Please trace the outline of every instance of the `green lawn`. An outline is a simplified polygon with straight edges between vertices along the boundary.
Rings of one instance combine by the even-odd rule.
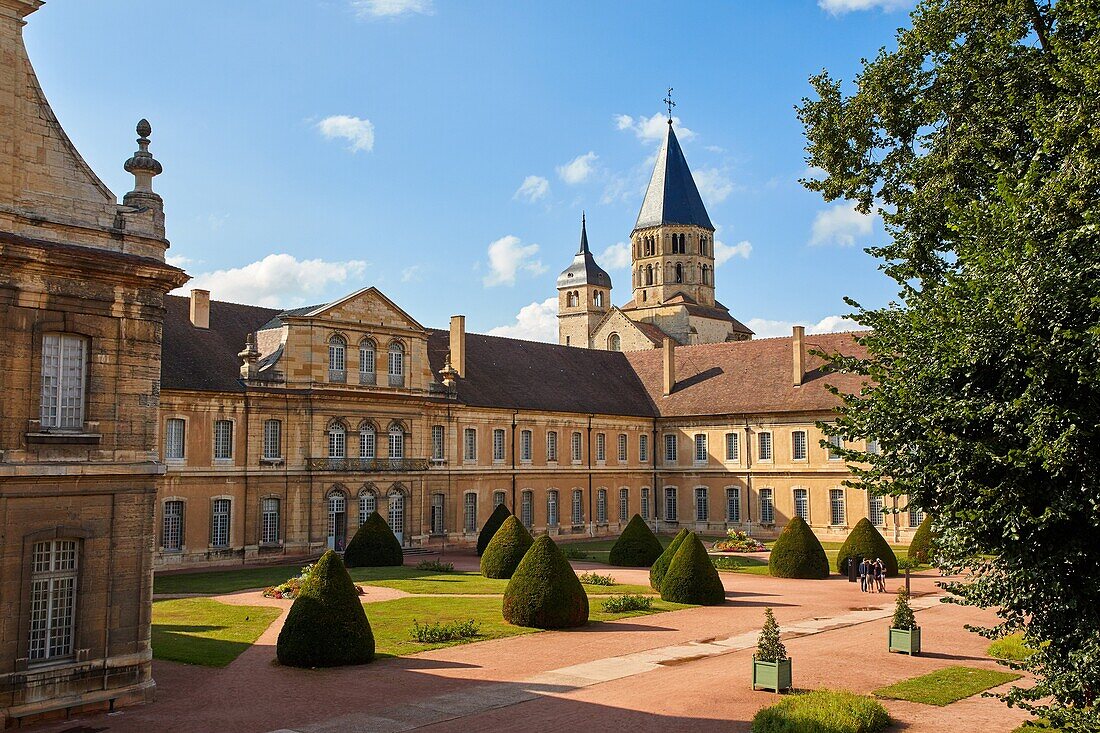
[[[875,690],[874,694],[878,697],[903,700],[938,706],[944,706],[1008,682],[1019,679],[1021,675],[1007,672],[960,666],[951,666],[932,673],[906,680]]]
[[[610,550],[615,543],[617,538],[610,538],[606,539],[598,539],[574,541],[559,541],[558,545],[564,550],[569,549],[578,550],[586,553],[590,556],[588,560],[595,562],[608,563]],[[662,545],[666,548],[675,536],[674,534],[658,534],[657,536]],[[701,538],[707,545],[721,538],[720,536],[707,536]]]
[[[753,718],[752,729],[758,733],[791,733],[802,731],[837,733],[877,733],[888,728],[890,721],[886,709],[877,701],[869,697],[842,691],[820,690],[790,695],[777,704],[759,710]]]
[[[769,569],[768,560],[733,553],[719,556],[711,555],[712,563],[721,571],[763,575],[768,575]]]
[[[1023,644],[1023,633],[1019,632],[993,641],[988,647],[987,654],[998,659],[1012,661],[1023,661],[1036,651]]]
[[[155,601],[152,610],[152,646],[154,658],[214,667],[224,667],[250,646],[280,614],[279,608],[251,606],[235,606],[219,603],[206,597]]]

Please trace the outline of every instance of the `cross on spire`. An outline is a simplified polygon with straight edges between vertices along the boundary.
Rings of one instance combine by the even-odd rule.
[[[671,126],[672,122],[672,108],[676,106],[675,102],[672,99],[672,94],[673,88],[668,88],[667,94],[665,99],[663,100],[667,107],[668,113],[668,122]]]

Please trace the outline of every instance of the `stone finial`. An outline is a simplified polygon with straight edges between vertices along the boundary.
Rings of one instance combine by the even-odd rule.
[[[238,355],[243,361],[240,371],[242,379],[253,379],[257,372],[257,365],[260,355],[257,345],[255,334],[250,332],[246,337],[246,343],[244,348]]]
[[[148,150],[150,142],[151,126],[147,119],[141,119],[135,128],[139,136],[137,140],[139,148],[124,164],[124,169],[135,176],[135,187],[131,193],[144,194],[153,194],[152,183],[152,178],[164,171],[160,162],[156,160]]]
[[[455,388],[459,374],[457,370],[452,366],[450,352],[447,353],[444,364],[439,373],[442,378],[443,385],[450,389]]]

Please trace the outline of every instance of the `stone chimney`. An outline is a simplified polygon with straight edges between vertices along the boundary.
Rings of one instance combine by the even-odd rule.
[[[805,375],[806,349],[805,342],[805,326],[795,325],[792,330],[793,372],[793,386],[802,386]]]
[[[190,290],[190,320],[194,327],[205,329],[209,329],[210,294],[209,290],[195,289]]]
[[[663,396],[669,396],[672,392],[676,384],[675,367],[675,343],[672,338],[665,337],[663,344]]]
[[[450,339],[449,344],[451,365],[459,378],[466,376],[465,363],[465,343],[466,339],[465,328],[465,315],[453,315],[450,321]]]

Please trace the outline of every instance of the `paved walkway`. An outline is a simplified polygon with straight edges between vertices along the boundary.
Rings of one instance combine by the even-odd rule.
[[[435,731],[524,730],[679,731],[746,731],[754,711],[778,699],[774,694],[750,690],[751,656],[765,605],[774,608],[794,663],[794,681],[799,688],[842,688],[862,692],[955,663],[998,668],[983,654],[987,641],[962,629],[964,623],[989,623],[992,615],[937,602],[934,576],[913,579],[926,653],[916,658],[886,653],[885,640],[894,597],[863,593],[844,580],[794,581],[753,575],[722,573],[728,600],[722,607],[699,608],[596,624],[577,630],[532,634],[437,650],[410,657],[381,660],[363,667],[300,671],[272,664],[281,617],[232,665],[219,670],[155,661],[158,703],[38,729],[59,733],[80,724],[112,733],[222,731],[237,733],[431,730]],[[909,732],[954,730],[1007,733],[1024,720],[1021,714],[990,698],[976,697],[942,708],[887,701],[892,716]],[[644,582],[646,571],[607,569],[623,582]],[[245,593],[229,596],[244,603]]]

